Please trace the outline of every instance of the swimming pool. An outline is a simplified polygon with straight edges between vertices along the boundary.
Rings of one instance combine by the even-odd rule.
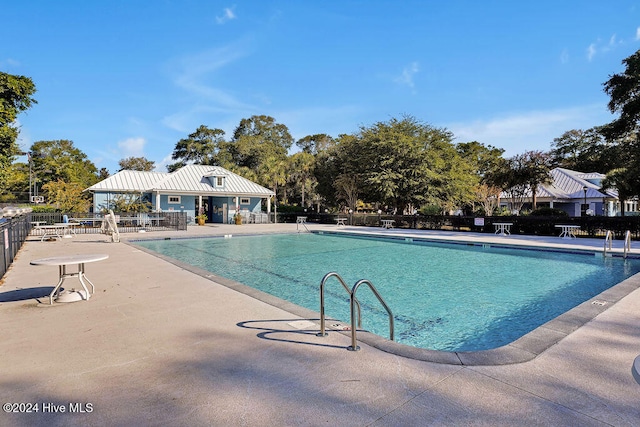
[[[428,242],[418,239],[403,239],[397,240],[302,233],[297,234],[249,236],[238,237],[139,241],[137,245],[245,284],[314,311],[319,311],[319,282],[328,271],[337,271],[351,287],[359,279],[370,279],[394,312],[397,341],[414,347],[448,351],[476,351],[496,348],[509,343],[639,271],[640,264],[637,260],[614,258],[584,254],[503,248],[486,245],[460,245]],[[363,309],[363,328],[388,338],[388,319],[386,313],[365,287],[357,293]],[[340,285],[329,282],[326,288],[326,314],[347,323],[349,319],[348,295]]]

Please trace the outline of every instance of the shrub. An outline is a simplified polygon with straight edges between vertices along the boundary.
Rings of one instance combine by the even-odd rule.
[[[565,211],[558,209],[546,207],[541,207],[531,212],[529,215],[534,216],[553,216],[566,217],[569,215]]]

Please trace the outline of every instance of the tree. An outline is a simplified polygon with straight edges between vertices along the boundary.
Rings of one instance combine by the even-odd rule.
[[[532,202],[532,208],[534,211],[537,207],[537,190],[540,185],[549,183],[553,180],[550,175],[551,163],[549,154],[539,151],[527,151],[522,156],[524,179],[531,192]]]
[[[316,155],[320,152],[324,151],[334,144],[335,144],[335,140],[331,136],[324,134],[316,134],[312,135],[308,135],[298,140],[296,144],[303,152],[311,154]]]
[[[501,168],[493,172],[491,178],[491,183],[497,186],[503,190],[509,198],[510,208],[512,212],[519,212],[524,204],[528,191],[528,187],[525,173],[523,171],[524,168],[522,155],[507,158]]]
[[[29,168],[28,164],[21,162],[13,162],[5,172],[5,176],[4,185],[0,189],[0,202],[23,202],[29,200],[29,186],[30,182],[29,175]]]
[[[179,140],[176,145],[172,154],[172,159],[177,160],[176,164],[172,165],[168,167],[170,172],[190,163],[205,165],[220,165],[221,161],[218,155],[221,149],[223,149],[225,144],[224,138],[225,132],[220,129],[211,129],[204,125],[201,125],[192,133],[186,138]]]
[[[594,127],[587,130],[571,130],[564,133],[559,137],[553,140],[550,153],[552,165],[568,169],[585,172],[593,172],[606,173],[610,170],[616,168],[620,163],[620,148],[618,144],[613,144],[606,140],[598,127]]]
[[[77,183],[85,189],[99,181],[98,171],[95,165],[87,158],[86,154],[74,146],[73,142],[69,140],[54,140],[52,141],[38,141],[31,145],[31,153],[34,173],[40,182],[46,183],[60,180],[69,183]]]
[[[621,202],[627,198],[640,195],[640,169],[640,140],[639,136],[640,110],[640,50],[621,62],[627,66],[623,74],[614,74],[604,85],[604,90],[610,97],[608,108],[613,113],[620,113],[619,117],[601,128],[602,134],[610,141],[617,145],[620,151],[620,160],[615,169],[607,174],[607,181],[609,185],[614,184],[618,190]]]
[[[624,72],[620,74],[613,74],[608,81],[604,83],[604,91],[611,97],[608,106],[611,113],[621,113],[618,118],[603,127],[602,132],[608,139],[613,140],[622,137],[627,134],[637,132],[640,119],[640,49],[632,55],[622,61],[626,67]]]
[[[306,202],[305,197],[309,190],[316,186],[315,179],[313,173],[315,162],[315,158],[312,154],[303,151],[294,154],[288,158],[287,166],[288,174],[288,180],[292,185],[294,191],[299,192],[301,199],[301,206],[306,208]]]
[[[155,162],[147,159],[144,157],[128,157],[119,161],[120,171],[124,170],[145,171],[153,171],[155,167]]]
[[[260,168],[257,173],[260,178],[260,183],[268,188],[272,189],[275,194],[274,207],[274,211],[277,211],[278,187],[286,183],[285,166],[285,161],[278,158],[268,158],[260,164]]]
[[[476,195],[479,202],[484,212],[484,215],[489,216],[493,215],[493,213],[498,206],[500,194],[502,190],[498,187],[488,185],[483,183],[478,185],[475,190]]]
[[[229,148],[232,163],[254,170],[260,169],[262,164],[268,159],[272,159],[283,160],[287,157],[288,151],[292,144],[293,140],[286,126],[275,122],[274,118],[267,116],[253,116],[248,119],[242,119],[235,131],[231,142]]]
[[[476,141],[464,143],[457,143],[456,148],[460,156],[468,162],[469,162],[479,177],[484,181],[485,178],[500,167],[504,159],[502,157],[504,149],[497,148],[490,145],[485,146],[485,145]]]
[[[19,114],[27,110],[38,101],[31,97],[37,91],[33,82],[29,77],[11,75],[0,71],[0,188],[6,188],[6,172],[17,150],[16,142],[19,132],[15,122]]]
[[[513,156],[507,160],[501,169],[493,173],[491,178],[491,183],[503,189],[509,196],[511,203],[511,210],[519,212],[522,208],[528,195],[531,194],[533,210],[536,208],[536,195],[539,185],[550,182],[550,158],[548,154],[540,151],[527,151],[525,153]]]
[[[46,193],[47,202],[52,205],[55,205],[56,209],[63,212],[88,212],[91,203],[83,192],[84,188],[79,182],[67,182],[60,180],[54,181],[50,181],[43,185],[43,189]]]

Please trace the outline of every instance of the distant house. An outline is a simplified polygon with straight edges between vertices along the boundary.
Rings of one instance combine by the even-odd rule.
[[[590,215],[613,216],[620,215],[620,205],[617,192],[613,189],[602,190],[602,181],[606,175],[598,173],[584,173],[562,168],[556,168],[550,171],[553,182],[539,186],[536,192],[537,208],[544,206],[562,210],[572,217],[582,216],[584,213]],[[637,202],[628,201],[627,206],[627,212],[637,211]],[[509,206],[508,197],[503,193],[501,200],[501,206]],[[532,207],[531,191],[524,202],[528,207]]]
[[[264,206],[267,214],[271,212],[270,200],[276,194],[272,191],[219,166],[187,165],[172,173],[148,172],[125,170],[117,173],[85,190],[93,193],[93,212],[102,212],[113,207],[114,201],[124,196],[133,196],[149,203],[154,211],[181,211],[187,213],[188,221],[192,222],[200,209],[207,214],[208,222],[221,223],[229,223],[237,211],[248,218],[253,214],[261,214]]]

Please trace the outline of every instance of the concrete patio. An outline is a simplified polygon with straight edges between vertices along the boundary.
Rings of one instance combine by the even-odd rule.
[[[324,338],[317,337],[318,317],[294,315],[302,311],[286,304],[270,305],[123,242],[110,244],[105,235],[79,235],[73,238],[41,242],[36,237],[28,239],[0,287],[0,316],[2,323],[0,395],[2,403],[38,404],[38,413],[1,413],[1,426],[173,425],[206,426],[300,426],[521,425],[640,426],[640,386],[632,376],[633,361],[640,353],[640,294],[638,274],[630,279],[631,292],[602,309],[596,316],[529,361],[495,366],[435,363],[398,356],[360,342],[361,352],[346,351],[351,337],[335,332]],[[105,252],[109,259],[86,265],[86,273],[96,286],[96,294],[88,301],[48,304],[48,295],[56,281],[57,268],[30,265],[30,260],[50,256]],[[602,250],[603,240],[507,237],[440,232],[419,232],[432,238],[511,243]],[[121,235],[121,239],[168,238],[250,233],[296,232],[296,224],[264,225],[189,227],[188,232],[167,232]],[[335,226],[308,225],[310,229],[336,230]],[[401,230],[390,230],[386,233],[407,233]]]

